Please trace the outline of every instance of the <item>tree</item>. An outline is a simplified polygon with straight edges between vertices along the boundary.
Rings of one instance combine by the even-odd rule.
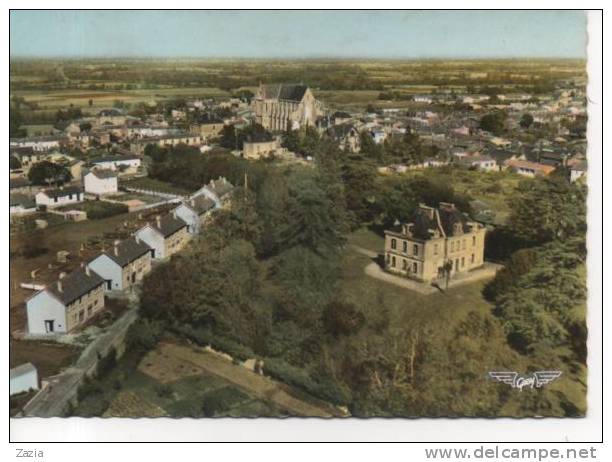
[[[533,123],[534,119],[532,115],[528,113],[525,113],[521,118],[519,123],[521,127],[526,129],[530,127]]]
[[[48,186],[53,184],[60,185],[71,180],[72,176],[70,172],[66,167],[47,161],[43,161],[32,166],[28,173],[28,178],[34,185],[46,185]]]
[[[18,109],[14,109],[12,105],[9,110],[9,136],[12,138],[19,138],[27,136],[27,130],[20,128],[23,121],[21,113]]]
[[[22,165],[18,158],[12,155],[11,155],[9,159],[9,164],[10,170],[13,170],[20,169]]]
[[[363,326],[365,322],[365,316],[353,304],[339,300],[334,300],[325,307],[323,314],[323,322],[327,332],[334,337],[344,336],[358,332]]]
[[[481,118],[480,123],[480,127],[481,129],[492,133],[496,135],[500,135],[504,133],[506,129],[506,125],[507,115],[505,111],[497,111],[485,115]]]

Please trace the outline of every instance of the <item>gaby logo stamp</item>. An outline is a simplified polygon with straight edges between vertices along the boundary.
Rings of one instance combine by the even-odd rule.
[[[521,391],[524,387],[533,388],[540,388],[561,376],[562,371],[554,370],[545,370],[543,371],[537,371],[527,374],[520,374],[516,372],[508,371],[492,371],[488,373],[490,378],[509,385]]]

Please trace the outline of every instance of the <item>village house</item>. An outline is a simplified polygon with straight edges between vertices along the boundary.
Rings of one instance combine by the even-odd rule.
[[[99,169],[116,171],[120,174],[118,175],[135,173],[141,165],[141,158],[134,155],[122,155],[118,156],[106,156],[94,158],[89,160],[88,163],[91,164],[93,169]]]
[[[484,265],[484,243],[486,230],[482,224],[471,221],[451,203],[440,203],[438,208],[429,207],[422,204],[418,207],[410,221],[385,232],[385,267],[387,271],[425,282],[431,282],[446,276],[445,268],[449,269],[451,275],[472,270]]]
[[[208,184],[202,187],[191,196],[193,198],[203,195],[209,198],[215,203],[215,207],[219,208],[229,203],[229,200],[234,187],[228,180],[223,177],[220,177],[215,180],[211,180]]]
[[[39,383],[37,369],[33,364],[28,362],[10,369],[10,385],[9,390],[11,396],[31,390],[39,390]]]
[[[349,113],[341,111],[336,111],[336,112],[332,114],[331,118],[333,122],[334,125],[340,125],[348,123],[352,120],[352,116]]]
[[[508,169],[518,174],[529,177],[542,176],[547,176],[555,170],[554,166],[542,164],[516,158],[511,158],[504,161],[504,166]]]
[[[151,269],[152,248],[147,244],[139,239],[137,235],[128,239],[121,241],[115,241],[111,250],[103,253],[90,262],[88,266],[105,280],[105,290],[125,290],[137,284]]]
[[[61,143],[65,140],[65,136],[42,136],[38,137],[34,137],[15,139],[10,139],[10,148],[31,148],[35,151],[47,151],[51,149],[58,148],[60,147]]]
[[[298,84],[289,84],[267,85],[260,84],[259,88],[252,102],[252,106],[255,114],[255,122],[261,125],[266,129],[272,131],[284,131],[288,129],[297,129],[307,126],[315,126],[318,117],[323,115],[323,106],[314,96],[311,91],[306,85]]]
[[[190,125],[190,133],[197,135],[201,137],[205,140],[218,137],[225,126],[224,121],[218,118],[212,117],[205,117]]]
[[[78,187],[61,187],[56,189],[48,189],[38,192],[35,197],[37,206],[45,206],[49,208],[52,208],[75,203],[82,202],[84,199],[83,191]]]
[[[202,226],[212,210],[215,208],[215,202],[209,198],[203,195],[200,195],[192,198],[184,202],[175,209],[176,216],[180,218],[188,224],[188,230],[190,234],[198,234]]]
[[[9,178],[9,189],[10,193],[28,193],[32,192],[33,187],[31,183],[27,178],[18,176],[20,177],[13,177]]]
[[[204,141],[202,137],[198,134],[180,133],[175,134],[170,134],[153,137],[146,137],[135,141],[130,144],[130,151],[142,156],[147,145],[154,145],[161,147],[175,146],[180,144],[184,144],[188,146],[199,147]]]
[[[330,138],[338,143],[341,150],[349,152],[356,153],[361,150],[361,139],[360,134],[353,125],[347,124],[342,124],[338,125],[334,125],[327,130],[327,133]]]
[[[244,141],[243,146],[243,157],[247,159],[259,159],[263,157],[268,157],[276,152],[280,148],[280,144],[279,139],[275,138],[271,140],[257,141]]]
[[[111,194],[116,194],[118,191],[118,180],[117,173],[111,170],[95,169],[86,174],[83,178],[85,191],[87,193],[99,196]]]
[[[188,226],[186,222],[175,214],[171,213],[163,216],[158,215],[154,221],[145,225],[135,233],[135,237],[144,242],[152,248],[152,259],[162,259],[167,258],[182,249],[189,239]]]
[[[489,156],[485,155],[473,155],[469,156],[465,156],[457,160],[458,164],[483,171],[498,171],[499,169],[496,160]]]
[[[581,178],[586,177],[587,171],[587,160],[577,162],[573,163],[569,168],[570,172],[570,182],[574,182]]]
[[[67,275],[62,273],[56,283],[51,284],[35,294],[26,301],[27,321],[28,334],[42,334],[69,333],[84,325],[86,321],[100,312],[104,309],[104,279],[94,272],[88,266],[84,266]]]

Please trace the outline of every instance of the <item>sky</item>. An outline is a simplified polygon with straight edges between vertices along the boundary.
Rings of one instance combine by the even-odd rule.
[[[586,14],[578,11],[132,11],[44,11],[12,10],[10,16],[10,57],[136,57],[223,58],[494,58],[526,57],[581,58],[586,57]]]

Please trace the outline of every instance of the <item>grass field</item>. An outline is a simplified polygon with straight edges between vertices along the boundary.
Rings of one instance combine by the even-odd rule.
[[[163,181],[147,177],[140,177],[127,180],[123,180],[120,182],[120,186],[144,189],[165,193],[183,195],[189,194],[191,192],[183,188],[175,186],[169,183],[163,182]]]
[[[128,353],[109,374],[100,381],[101,387],[94,387],[95,393],[88,393],[75,409],[74,415],[81,416],[99,415],[101,410],[104,417],[157,417],[161,416],[182,417],[229,417],[282,416],[287,414],[273,404],[257,399],[229,382],[179,358],[161,352],[159,348],[150,352],[140,361]]]

